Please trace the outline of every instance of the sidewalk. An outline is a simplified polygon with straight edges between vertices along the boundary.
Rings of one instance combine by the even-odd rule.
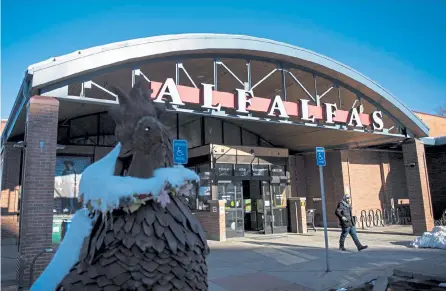
[[[313,232],[302,235],[291,234],[277,235],[249,235],[243,238],[224,242],[209,242],[211,249],[211,254],[208,260],[210,291],[233,291],[256,290],[260,291],[317,290],[328,290],[341,287],[356,286],[373,279],[380,275],[392,275],[394,268],[412,268],[423,269],[446,276],[446,251],[442,250],[420,249],[408,248],[409,243],[413,238],[410,227],[391,227],[385,228],[370,229],[366,231],[359,230],[359,236],[362,242],[369,245],[369,249],[362,252],[357,252],[350,238],[347,239],[346,246],[350,251],[344,253],[337,250],[340,231],[336,230],[329,231],[330,259],[330,272],[326,273],[323,231]]]
[[[16,281],[17,253],[17,243],[16,239],[2,239],[1,244],[1,290],[8,286],[16,285]]]
[[[325,255],[323,231],[319,230],[315,233],[311,231],[306,234],[252,235],[247,234],[244,238],[234,239],[224,242],[208,241],[212,252],[208,258],[209,278],[209,291],[244,291],[248,290],[265,291],[295,291],[328,290],[341,287],[356,286],[384,274],[391,276],[394,269],[404,270],[408,272],[432,274],[436,276],[446,276],[446,250],[419,249],[409,248],[409,244],[413,239],[410,227],[395,226],[358,231],[362,243],[369,245],[369,249],[362,252],[356,252],[351,238],[347,238],[346,245],[348,252],[341,252],[337,250],[340,233],[338,229],[329,229],[329,244],[330,272],[325,272]],[[15,255],[16,250],[13,242],[2,242],[2,290],[9,284],[14,283],[16,266]]]

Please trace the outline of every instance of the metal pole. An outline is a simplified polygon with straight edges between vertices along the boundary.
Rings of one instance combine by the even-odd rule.
[[[323,216],[324,230],[325,243],[326,259],[326,272],[330,272],[329,264],[328,249],[328,242],[327,223],[326,209],[325,196],[324,182],[323,173],[323,166],[319,166],[320,180],[321,193],[322,205]]]

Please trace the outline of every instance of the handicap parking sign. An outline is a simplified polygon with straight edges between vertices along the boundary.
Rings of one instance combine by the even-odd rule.
[[[188,145],[186,140],[173,140],[173,160],[174,164],[187,164],[188,162]]]
[[[316,160],[317,166],[326,166],[325,149],[322,147],[316,147]]]

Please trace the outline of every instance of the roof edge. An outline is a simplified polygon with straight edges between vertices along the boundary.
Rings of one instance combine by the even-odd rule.
[[[429,135],[429,127],[411,110],[402,102],[387,90],[376,82],[361,73],[346,65],[340,62],[315,52],[285,43],[263,38],[249,36],[245,35],[201,33],[189,33],[187,34],[176,34],[155,36],[111,43],[73,52],[69,54],[51,58],[39,63],[36,63],[28,67],[28,74],[39,73],[39,71],[52,67],[80,59],[104,53],[112,53],[119,49],[134,49],[138,46],[171,41],[188,40],[197,42],[197,48],[200,44],[203,49],[215,46],[218,50],[218,44],[224,44],[221,48],[227,48],[234,45],[234,49],[246,48],[247,50],[273,53],[307,61],[323,66],[331,70],[338,72],[376,92],[394,106],[409,119],[416,136],[420,137]],[[108,63],[102,64],[96,68],[111,66],[119,61],[111,59]],[[136,56],[129,55],[127,60],[130,60]],[[96,69],[93,66],[89,69]]]

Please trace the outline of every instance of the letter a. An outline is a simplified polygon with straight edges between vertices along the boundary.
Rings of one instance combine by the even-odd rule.
[[[362,123],[360,119],[360,115],[357,108],[352,108],[350,111],[349,121],[348,124],[349,126],[358,127],[363,127]]]
[[[284,118],[289,118],[288,114],[287,113],[283,102],[280,96],[278,95],[276,95],[273,101],[270,106],[268,115],[271,116],[278,116]]]
[[[154,102],[161,103],[165,103],[166,101],[164,97],[166,96],[166,95],[170,97],[171,99],[170,103],[173,105],[185,105],[181,100],[177,87],[173,79],[172,78],[168,78],[164,83],[161,88]]]

